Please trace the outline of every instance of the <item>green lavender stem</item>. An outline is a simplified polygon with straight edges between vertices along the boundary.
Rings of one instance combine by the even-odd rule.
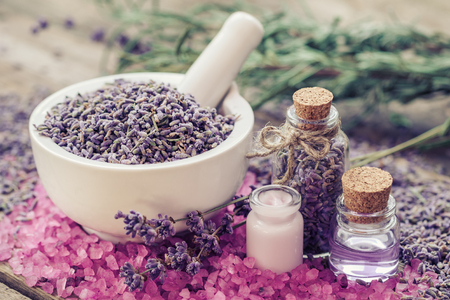
[[[444,123],[431,129],[428,131],[412,139],[391,148],[384,150],[378,151],[364,155],[351,159],[352,164],[351,168],[360,167],[370,163],[384,157],[406,149],[422,145],[428,142],[437,137],[446,135],[450,128],[450,117]]]
[[[249,194],[248,196],[244,196],[242,197],[229,202],[202,213],[202,215],[206,215],[207,214],[212,213],[219,210],[224,208],[232,204],[234,204],[241,201],[245,200],[249,198]],[[174,220],[174,222],[183,221],[188,219],[188,217],[183,218]]]

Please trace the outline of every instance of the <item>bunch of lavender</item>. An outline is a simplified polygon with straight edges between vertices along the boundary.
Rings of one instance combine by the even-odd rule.
[[[175,247],[168,247],[168,251],[163,258],[149,258],[145,266],[145,270],[141,272],[128,262],[120,268],[120,277],[125,277],[125,284],[128,285],[131,292],[137,289],[142,290],[144,285],[144,281],[148,278],[152,280],[159,278],[161,282],[164,282],[169,267],[178,271],[184,271],[190,275],[196,275],[203,265],[201,261],[211,253],[221,254],[222,250],[219,243],[221,234],[232,234],[234,229],[244,225],[244,221],[233,226],[234,216],[242,215],[246,218],[251,209],[249,203],[249,196],[239,197],[235,196],[230,202],[207,211],[203,213],[199,211],[193,211],[187,214],[185,218],[175,220],[171,217],[159,214],[157,219],[148,219],[141,214],[132,210],[129,214],[125,214],[120,211],[115,215],[115,219],[124,218],[126,234],[134,238],[138,236],[143,238],[145,244],[149,245],[154,242],[156,238],[166,239],[170,236],[174,236],[176,232],[174,226],[175,222],[185,221],[188,228],[194,235],[193,244],[191,246],[185,241],[175,243]],[[205,222],[204,216],[224,208],[231,204],[235,204],[233,214],[225,213],[218,226],[210,220]]]
[[[218,114],[215,108],[210,109],[200,107],[192,95],[181,93],[169,85],[152,81],[146,82],[134,83],[119,79],[111,85],[94,92],[67,98],[61,103],[53,107],[48,113],[44,123],[36,126],[40,135],[48,137],[59,146],[69,152],[82,157],[102,162],[128,164],[150,164],[173,161],[188,158],[207,151],[216,147],[230,135],[234,127],[235,117],[231,115],[225,116]]]

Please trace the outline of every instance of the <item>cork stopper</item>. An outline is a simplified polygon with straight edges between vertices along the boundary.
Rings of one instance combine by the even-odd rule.
[[[387,207],[388,202],[393,181],[392,177],[389,173],[378,168],[370,167],[361,167],[347,170],[342,177],[342,181],[344,198],[344,205],[349,209],[355,212],[362,213],[373,213],[381,211]],[[362,218],[352,217],[351,221],[359,223],[372,223],[377,220],[370,220],[367,218]]]
[[[309,88],[303,88],[295,92],[293,96],[294,105],[297,116],[303,119],[310,120],[320,120],[325,118],[329,115],[332,101],[333,99],[333,94],[329,91],[323,88],[317,87],[311,87]]]

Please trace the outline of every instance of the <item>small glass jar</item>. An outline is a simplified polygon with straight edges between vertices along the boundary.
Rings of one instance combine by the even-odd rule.
[[[396,203],[394,197],[390,194],[387,206],[384,210],[374,213],[358,213],[347,208],[344,203],[344,196],[341,195],[337,203],[337,212],[331,224],[330,241],[330,268],[336,274],[346,274],[348,278],[353,280],[360,279],[367,282],[374,280],[382,279],[383,280],[396,273],[399,261],[399,245],[400,233],[399,224],[396,214]]]
[[[278,274],[290,271],[299,265],[303,263],[303,218],[299,211],[301,203],[301,198],[297,191],[289,187],[278,185],[267,185],[253,191],[250,198],[250,205],[252,209],[247,218],[246,229],[247,257],[255,257],[255,266],[262,270],[268,269]]]
[[[292,178],[286,184],[299,192],[303,200],[300,210],[304,220],[304,252],[310,254],[321,254],[329,251],[328,237],[331,219],[335,212],[336,201],[342,193],[342,186],[341,177],[349,166],[349,142],[345,133],[339,128],[337,135],[330,140],[331,144],[330,151],[322,160],[316,161],[300,146],[295,146],[295,166]],[[286,126],[302,131],[314,131],[334,128],[339,125],[339,114],[336,108],[332,105],[328,116],[320,120],[306,120],[297,116],[294,105],[287,110]],[[274,154],[273,163],[273,180],[281,178],[287,172],[288,149],[284,149]]]

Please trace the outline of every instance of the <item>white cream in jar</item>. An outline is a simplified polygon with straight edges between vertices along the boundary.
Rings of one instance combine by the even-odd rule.
[[[278,185],[269,185],[257,189],[252,192],[250,200],[251,211],[247,218],[247,257],[255,257],[255,266],[262,270],[269,269],[278,274],[285,272],[290,271],[303,262],[303,219],[299,210],[301,203],[300,195],[293,189],[289,187]]]

